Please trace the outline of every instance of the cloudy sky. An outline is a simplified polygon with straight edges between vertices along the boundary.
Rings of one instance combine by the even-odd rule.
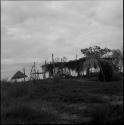
[[[2,78],[10,77],[14,73],[18,70],[21,70],[24,66],[28,70],[30,69],[33,61],[39,62],[38,63],[43,65],[44,60],[51,60],[51,53],[54,53],[55,57],[61,57],[65,56],[69,59],[74,59],[76,54],[80,57],[82,56],[80,50],[81,48],[90,47],[88,46],[98,45],[102,47],[107,47],[111,49],[116,49],[118,48],[122,50],[123,40],[123,0],[83,0],[77,1],[71,0],[73,1],[2,1],[1,4],[1,72]]]

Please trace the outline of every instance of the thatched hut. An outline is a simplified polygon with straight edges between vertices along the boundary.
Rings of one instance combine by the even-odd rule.
[[[17,79],[22,79],[23,78],[25,82],[25,78],[27,77],[29,77],[20,71],[17,71],[11,79],[11,80],[15,80],[16,83],[17,81]]]
[[[49,73],[49,77],[53,77],[54,72],[56,74],[58,74],[60,71],[61,76],[63,73],[63,75],[67,75],[67,74],[71,76],[72,74],[72,72],[74,72],[78,74],[79,75],[80,75],[83,69],[82,66],[83,68],[83,64],[85,60],[85,58],[81,58],[77,60],[71,60],[67,62],[55,62],[54,65],[51,63],[49,63],[42,65],[42,70]]]

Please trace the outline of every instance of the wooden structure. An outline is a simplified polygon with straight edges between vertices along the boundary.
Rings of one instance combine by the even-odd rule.
[[[44,72],[39,72],[39,70],[36,70],[36,66],[34,61],[34,64],[31,69],[30,74],[30,80],[39,80],[40,78],[40,74],[43,74],[43,78],[44,76]]]
[[[44,72],[48,72],[50,74],[49,77],[52,78],[56,75],[56,74],[61,76],[64,77],[62,76],[67,77],[65,76],[70,77],[74,77],[72,76],[79,77],[85,77],[87,73],[87,72],[84,67],[84,64],[86,60],[86,57],[80,58],[78,60],[76,55],[76,59],[68,61],[69,62],[63,62],[62,60],[59,62],[49,63],[42,65],[42,69],[44,69]],[[98,71],[99,73],[99,69],[97,66],[93,72],[91,67],[90,72],[90,74],[94,74],[92,73],[96,74]],[[112,58],[102,58],[105,60],[112,60]],[[51,76],[52,74],[52,77]]]
[[[71,76],[72,72],[75,72],[77,74],[78,73],[79,74],[80,73],[81,74],[83,70],[82,68],[83,66],[84,61],[85,63],[86,58],[81,58],[77,60],[71,60],[67,62],[63,62],[61,59],[61,62],[54,62],[54,64],[52,63],[48,63],[44,65],[42,65],[42,69],[43,68],[45,72],[49,72],[50,75],[52,73],[53,74],[52,77],[52,79],[55,75],[56,73],[58,76],[58,72],[60,75],[64,75],[67,76],[65,75]]]
[[[11,80],[15,80],[16,83],[17,81],[17,79],[22,79],[23,77],[25,83],[25,78],[29,76],[25,75],[25,71],[23,74],[21,71],[17,71],[11,79]]]

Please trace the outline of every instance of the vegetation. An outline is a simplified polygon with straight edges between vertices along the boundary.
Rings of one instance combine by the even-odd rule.
[[[67,78],[73,78],[72,71],[76,72],[77,75],[74,76],[78,78],[85,77],[84,73],[85,71],[88,79],[90,77],[90,73],[94,74],[96,73],[92,72],[92,68],[99,69],[100,69],[99,74],[99,76],[97,72],[98,79],[102,81],[112,81],[115,75],[116,74],[120,73],[122,71],[123,63],[123,56],[120,50],[111,50],[107,48],[102,49],[98,46],[92,46],[94,47],[84,48],[86,49],[81,49],[81,51],[84,57],[83,57],[79,59],[68,61],[54,62],[54,66],[51,62],[46,64],[42,66],[45,72],[49,72],[50,78],[52,78],[54,74],[56,74],[60,76],[60,77]],[[57,70],[56,73],[54,71],[55,68]],[[111,55],[108,54],[112,53],[111,54]]]
[[[112,54],[114,61],[113,59],[113,63],[117,72],[120,71],[121,72],[122,71],[123,63],[123,53],[118,49],[114,50],[112,50],[113,56]]]
[[[50,123],[63,124],[68,123],[72,124],[81,123],[85,124],[102,123],[104,124],[111,123],[111,124],[118,123],[122,124],[122,119],[123,117],[122,112],[123,100],[122,96],[123,96],[122,88],[123,84],[122,81],[115,81],[106,83],[97,81],[81,80],[74,80],[62,79],[51,79],[41,80],[33,82],[29,81],[24,83],[1,83],[1,108],[2,120],[2,124],[29,124],[43,124]]]
[[[103,55],[108,54],[106,53],[110,52],[110,48],[109,50],[108,48],[102,49],[98,46],[93,46],[95,47],[90,47],[85,49],[81,49],[81,51],[84,55],[85,57],[86,55],[86,60],[84,64],[84,66],[87,70],[87,74],[89,77],[89,69],[93,67],[95,68],[99,67],[100,69],[100,74],[102,74],[102,76],[100,80],[104,79],[102,80],[106,81],[107,80],[105,76],[105,72],[103,72],[103,68],[105,67],[103,64],[103,62],[106,62],[102,59],[101,59]],[[110,67],[109,64],[108,66]],[[102,66],[101,64],[102,62]]]

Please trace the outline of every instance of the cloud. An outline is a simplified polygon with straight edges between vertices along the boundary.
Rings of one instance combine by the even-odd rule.
[[[1,50],[2,64],[15,64],[18,68],[17,64],[29,63],[33,60],[44,62],[44,60],[51,60],[51,54],[53,53],[59,57],[67,56],[68,59],[74,59],[77,52],[80,58],[81,56],[80,48],[84,48],[93,45],[98,45],[102,47],[117,48],[122,48],[123,43],[123,22],[122,24],[123,19],[122,10],[123,10],[122,6],[123,0],[114,1],[116,0],[104,1],[17,1],[2,1],[1,4]]]
[[[97,10],[96,16],[96,20],[99,20],[100,22],[105,24],[106,25],[112,25],[121,27],[123,22],[123,10],[122,12],[123,8],[123,3],[122,5],[123,1],[121,0],[117,1],[113,0],[114,1],[102,1],[99,6]]]

